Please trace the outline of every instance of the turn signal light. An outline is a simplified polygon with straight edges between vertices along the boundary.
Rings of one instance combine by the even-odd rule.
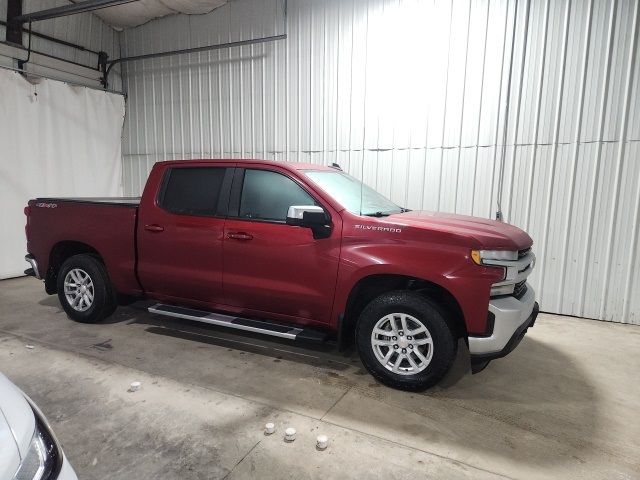
[[[476,263],[477,265],[481,265],[481,258],[480,251],[478,250],[472,250],[471,253],[471,257],[475,264]]]

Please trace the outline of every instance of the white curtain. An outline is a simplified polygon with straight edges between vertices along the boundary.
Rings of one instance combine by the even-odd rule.
[[[49,196],[121,196],[121,135],[125,111],[124,98],[120,95],[69,85],[62,82],[41,79],[35,86],[16,72],[0,69],[0,279],[18,276],[28,267],[24,260],[26,249],[24,208],[30,198]]]

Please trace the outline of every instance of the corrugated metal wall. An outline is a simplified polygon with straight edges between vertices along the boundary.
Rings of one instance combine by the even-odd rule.
[[[107,52],[110,58],[118,58],[120,53],[120,42],[119,33],[105,23],[99,18],[91,13],[82,13],[33,23],[32,27],[34,31],[51,36],[57,39],[81,45],[90,50]],[[53,42],[32,35],[31,43],[33,50],[58,57],[68,61],[90,66],[97,68],[97,55]],[[70,4],[65,0],[23,0],[23,11],[26,13]],[[110,88],[117,90],[122,88],[120,66],[114,68],[110,76]],[[0,19],[6,20],[7,0],[0,0]],[[74,81],[83,82],[82,72],[78,70],[79,75],[69,76],[62,75]],[[0,25],[0,40],[5,41],[5,27]],[[11,60],[5,58],[0,64],[11,66],[15,66]],[[23,43],[26,47],[28,43],[28,36],[25,32]],[[97,83],[86,78],[86,83],[92,85]]]
[[[401,204],[414,209],[438,210],[493,217],[499,188],[503,193],[503,209],[508,221],[529,231],[540,261],[532,279],[544,311],[640,324],[639,212],[640,204],[640,66],[638,47],[638,0],[466,0],[456,1],[386,0],[289,0],[287,41],[125,64],[125,87],[129,95],[123,150],[126,194],[139,194],[152,164],[157,160],[208,157],[255,157],[339,164]],[[172,16],[123,32],[123,54],[132,55],[282,33],[282,16],[278,0],[237,0],[206,16]],[[504,136],[505,106],[510,83],[508,127]],[[500,161],[503,143],[506,157],[502,176]]]

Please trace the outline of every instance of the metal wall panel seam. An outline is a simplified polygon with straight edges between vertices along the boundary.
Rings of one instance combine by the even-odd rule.
[[[484,36],[483,53],[481,73],[479,102],[478,114],[476,122],[477,123],[473,171],[473,177],[471,197],[471,215],[473,215],[475,211],[475,197],[477,178],[477,168],[479,149],[482,113],[483,109],[484,85],[485,70],[486,64],[486,57],[489,21],[491,0],[487,0],[486,18]]]
[[[241,157],[244,158],[245,156],[245,121],[244,102],[245,98],[243,62],[242,59],[242,48],[238,49],[239,70],[239,74],[240,82],[238,95],[239,99],[239,119],[240,123],[239,127],[240,133],[240,145]],[[242,37],[243,34],[242,23],[240,23],[239,33]],[[251,97],[251,93],[249,96]]]
[[[309,24],[310,28],[309,39],[308,65],[309,69],[309,85],[308,120],[308,133],[307,144],[309,149],[312,150],[314,146],[312,134],[313,130],[313,102],[312,97],[314,92],[313,87],[314,71],[313,73],[314,45],[314,36],[312,31],[314,24],[314,19],[313,2],[309,12],[310,21]],[[298,152],[300,153],[301,146],[299,143],[298,148]]]
[[[497,157],[499,144],[498,141],[500,133],[500,125],[502,97],[504,73],[505,64],[506,42],[509,20],[509,3],[507,3],[507,8],[505,8],[505,25],[502,46],[502,53],[500,79],[498,102],[497,101],[498,108],[494,130],[494,150],[490,192],[490,212],[492,211],[494,198],[498,199],[500,194],[494,191],[496,175],[496,166],[498,165],[498,161]],[[498,186],[501,182],[500,178],[501,174],[500,169],[498,169]],[[503,145],[506,141],[503,129],[502,141]],[[514,4],[514,15],[516,14],[515,9],[517,6],[517,1]],[[501,120],[506,123],[507,119],[504,118]],[[499,186],[497,190],[501,190]],[[509,100],[507,97],[507,103]]]
[[[376,137],[375,162],[375,170],[374,174],[375,184],[373,185],[374,189],[379,190],[378,182],[379,178],[379,166],[380,144],[380,112],[378,109],[376,112],[377,114],[375,120]],[[364,135],[363,148],[362,178],[364,181],[364,172],[365,164],[364,157],[365,159],[364,153],[366,142],[366,135]],[[368,33],[366,38],[367,50],[367,56],[369,55],[369,51],[368,47],[369,43],[369,35]],[[369,12],[370,6],[370,1],[367,1],[367,8]],[[383,13],[384,15],[384,8],[385,4],[383,0],[382,5]],[[364,119],[365,126],[367,122],[367,118],[365,114]],[[375,85],[373,89],[375,93]],[[374,99],[376,95],[372,95]],[[375,26],[374,31],[375,33]]]
[[[183,93],[184,91],[182,79],[183,75],[182,62],[182,58],[183,57],[179,56],[176,58],[178,67],[178,97],[180,106],[184,105],[183,100]],[[185,158],[184,117],[185,116],[183,112],[179,116],[180,140],[180,146],[181,156]],[[182,42],[179,43],[182,44]]]
[[[326,131],[328,118],[326,104],[329,95],[327,90],[329,83],[327,79],[327,20],[326,3],[323,3],[323,59],[325,60],[323,63],[323,70],[322,74],[324,91],[323,92],[322,115],[322,133],[323,163],[326,163],[327,139],[327,133]]]
[[[232,51],[228,50],[227,52],[229,60],[228,66],[229,88],[228,102],[229,112],[229,130],[230,136],[229,151],[232,152],[236,150],[235,148],[234,121],[234,116],[233,93],[233,86],[234,84],[233,79],[232,64],[233,66],[232,57]],[[232,36],[231,31],[232,25],[231,18],[229,18],[228,25],[229,27],[228,36],[229,42]],[[231,10],[229,8],[229,13]]]
[[[274,64],[273,73],[274,77],[273,100],[273,113],[274,117],[273,126],[273,149],[275,150],[278,145],[278,90],[279,86],[278,67],[280,64],[279,59],[278,46],[274,46],[273,50],[274,54]],[[263,45],[262,70],[262,99],[262,129],[263,143],[262,147],[263,153],[266,158],[267,146],[266,119],[266,105],[265,101],[266,93],[266,54],[267,46]],[[274,17],[274,31],[276,31],[278,22],[276,14]],[[274,161],[276,158],[274,154]]]
[[[350,102],[352,102],[353,96],[353,76],[354,54],[354,27],[352,23],[351,30],[351,40],[350,63],[350,85],[349,96]],[[352,128],[353,124],[352,117],[352,113],[353,109],[349,108],[348,138],[349,152],[348,158],[349,164],[346,169],[351,171],[352,139]],[[352,19],[355,19],[355,0],[352,0]]]
[[[267,47],[264,43],[261,47],[262,52],[261,59],[261,94],[261,108],[262,138],[262,151],[264,156],[266,157],[267,148],[266,117],[266,64],[265,60]],[[276,46],[274,49],[275,60],[274,77],[274,90],[276,93],[273,98],[274,104],[273,112],[274,110],[274,148],[277,142],[276,134],[278,123],[277,111],[278,113],[277,102],[278,97],[277,94],[278,89],[277,66],[279,65],[278,60],[278,49]]]
[[[513,167],[511,168],[508,194],[509,206],[509,210],[507,218],[510,222],[513,209],[513,192],[514,176],[517,154],[516,156],[517,141],[520,123],[520,115],[525,68],[527,57],[528,40],[529,30],[530,8],[531,0],[527,0],[526,5],[522,43],[522,56],[521,60],[519,81],[515,115],[514,116],[515,121],[513,137],[512,155],[511,155]],[[508,131],[505,123],[505,131],[503,140],[506,144],[506,138]],[[504,158],[502,161],[506,161]]]
[[[638,237],[640,226],[640,174],[636,185],[636,195],[634,201],[633,228],[631,242],[631,253],[628,258],[632,261],[637,258]],[[629,305],[631,300],[634,281],[633,273],[635,269],[630,266],[628,270],[625,286],[624,300],[622,317],[623,321],[627,320]],[[638,0],[636,0],[636,8],[634,18],[635,40],[634,42],[636,50],[632,56],[632,61],[637,61],[638,33],[640,19],[638,9],[639,9]]]
[[[251,130],[251,154],[254,159],[256,155],[255,142],[255,105],[256,101],[255,94],[255,75],[254,63],[252,60],[250,63],[250,75],[251,83],[250,87],[251,91],[250,100],[250,110],[251,124],[250,122]],[[251,57],[253,60],[254,56],[254,45],[250,45]],[[253,39],[253,32],[252,37]]]
[[[200,102],[200,108],[198,109],[199,115],[199,124],[200,146],[200,153],[203,157],[205,152],[204,140],[203,113],[203,105],[202,80],[202,75],[201,71],[202,67],[202,52],[198,52],[198,65],[197,69],[198,87],[198,93]],[[208,99],[208,103],[210,104],[210,99]]]
[[[637,257],[638,238],[640,227],[640,174],[636,183],[636,193],[634,201],[634,208],[631,244],[631,253],[628,257],[632,263]],[[634,284],[634,280],[633,273],[635,273],[635,269],[631,264],[627,274],[625,285],[625,290],[623,298],[624,302],[623,306],[622,321],[626,323],[628,314],[629,306],[632,296],[632,292]]]
[[[208,111],[208,115],[209,123],[208,127],[209,143],[209,152],[213,158],[215,150],[214,145],[214,125],[213,127],[214,121],[213,111],[212,107],[213,103],[212,80],[213,76],[212,71],[212,60],[211,56],[212,52],[208,50],[207,55],[207,81],[208,105],[207,104]]]
[[[189,134],[190,140],[189,142],[190,146],[189,151],[191,155],[193,159],[194,146],[193,141],[194,134],[193,121],[193,102],[192,100],[194,97],[192,77],[194,68],[192,67],[191,62],[192,54],[185,56],[188,67],[187,68],[188,96],[187,106],[188,110]],[[187,28],[188,36],[188,40],[187,45],[192,45],[193,43],[191,37],[191,16],[188,16],[188,30]]]
[[[128,115],[125,114],[128,120],[125,124],[128,129],[128,136],[127,140],[129,145],[128,149],[130,153],[132,150],[132,142],[133,136],[131,118],[132,111],[129,111]],[[127,88],[126,89],[127,92],[131,92],[130,76],[125,76],[125,80]],[[131,163],[130,168],[131,175],[129,177],[129,182],[132,187],[133,185],[133,166]],[[129,106],[131,105],[126,105]]]
[[[220,66],[217,73],[218,79],[218,87],[217,91],[218,101],[218,126],[221,156],[223,156],[225,142],[225,138],[223,132],[223,111],[222,88],[222,84],[223,76],[222,69]],[[221,65],[221,61],[222,51],[218,50],[217,54],[218,60],[218,64]]]
[[[467,32],[465,44],[465,59],[463,73],[463,84],[461,95],[462,101],[459,126],[458,149],[454,194],[454,206],[453,211],[457,213],[458,186],[460,169],[461,153],[461,148],[463,133],[463,124],[465,109],[466,80],[468,63],[469,40],[471,27],[471,0],[467,1],[469,6],[467,18]]]
[[[587,71],[589,64],[589,51],[591,36],[591,23],[593,11],[594,0],[589,0],[587,14],[582,61],[582,66],[581,81],[579,93],[579,109],[576,123],[575,136],[575,141],[571,165],[571,174],[569,180],[569,194],[565,218],[563,236],[563,248],[560,253],[562,256],[559,291],[558,301],[556,310],[561,312],[562,300],[564,296],[565,280],[568,258],[567,252],[569,248],[569,228],[571,221],[571,215],[575,190],[576,174],[576,169],[580,147],[580,139],[582,131],[582,123],[583,119],[585,91],[587,76]]]
[[[284,73],[285,93],[285,109],[284,113],[285,119],[285,144],[286,158],[290,158],[290,90],[291,86],[290,73],[290,55],[289,40],[284,45],[285,53],[284,57],[285,65]],[[289,20],[289,16],[288,13],[284,23],[288,32],[290,28],[288,24]]]
[[[174,91],[174,75],[169,75],[170,84],[169,85],[170,91],[169,89],[170,95],[170,113],[172,121],[171,128],[171,152],[176,152],[175,129],[176,125],[174,125],[173,120],[175,117],[174,106],[175,102]],[[171,69],[173,62],[173,58],[169,56],[169,69]]]
[[[140,113],[139,109],[136,109],[135,124],[134,122],[135,135],[131,138],[135,140],[132,143],[132,148],[135,143],[135,147],[130,150],[137,153],[141,151],[139,143],[141,137],[139,134],[141,130],[140,128],[139,121]],[[133,82],[133,92],[134,98],[139,99],[138,88],[139,78],[135,77],[132,78]],[[136,174],[138,187],[139,189],[141,184],[140,177],[140,165],[139,162],[136,166],[137,173]],[[136,69],[140,68],[139,65],[136,65]]]
[[[448,95],[450,58],[453,22],[453,0],[450,3],[448,42],[447,53],[447,59],[445,71],[445,86],[442,121],[442,125],[445,125],[447,108],[446,109]],[[438,180],[437,210],[440,211],[441,198],[442,172],[443,168],[444,150],[441,150],[440,157],[439,179]],[[442,132],[440,145],[444,147],[446,130],[443,127]]]
[[[367,0],[365,29],[364,66],[364,81],[363,88],[364,92],[363,105],[363,117],[362,142],[361,179],[364,179],[365,151],[366,131],[367,89],[368,81],[367,83],[368,74],[367,76],[368,62],[368,48],[369,26],[369,1]]]
[[[539,130],[542,95],[544,86],[544,74],[546,58],[546,52],[548,32],[548,28],[550,5],[550,0],[545,0],[543,39],[541,47],[541,55],[537,87],[537,97],[535,111],[533,141],[533,145],[530,162],[528,178],[527,195],[528,202],[527,203],[526,218],[524,224],[526,232],[530,230],[530,219],[532,208],[533,190],[537,151],[538,143],[537,145]]]
[[[297,65],[297,81],[296,85],[297,95],[297,120],[297,139],[296,150],[299,151],[302,141],[302,123],[301,125],[302,114],[301,89],[302,78],[301,77],[300,59],[301,45],[301,14],[301,9],[298,7],[297,13],[298,17],[297,26],[297,50],[298,54]],[[298,161],[299,160],[299,153],[298,156]]]
[[[153,130],[154,148],[153,150],[155,154],[159,153],[157,148],[159,141],[158,137],[157,116],[158,118],[157,109],[156,81],[156,75],[153,71],[151,78],[152,102],[152,118]],[[154,63],[152,61],[152,69]]]
[[[144,108],[142,109],[143,117],[143,123],[144,127],[142,133],[144,144],[144,151],[149,153],[148,136],[148,131],[147,124],[148,126],[147,115],[147,83],[143,78],[141,82],[142,92],[142,97],[145,102]],[[145,60],[142,63],[142,70],[145,71]],[[139,171],[141,180],[144,176],[142,171]],[[137,136],[140,137],[140,131]],[[146,169],[146,161],[145,163],[145,171]]]
[[[593,232],[593,220],[595,213],[597,190],[597,181],[599,175],[602,151],[602,142],[604,131],[604,119],[607,108],[608,90],[612,56],[613,43],[613,39],[615,32],[615,21],[617,6],[617,0],[612,0],[609,19],[608,32],[608,37],[606,51],[606,65],[604,75],[604,81],[600,103],[600,114],[598,124],[598,139],[594,169],[590,184],[589,209],[587,233],[586,237],[587,241],[584,251],[582,265],[582,270],[579,301],[580,311],[580,316],[584,315],[584,301],[586,290],[587,278],[590,270],[588,261],[591,248],[591,243]]]
[[[614,192],[612,204],[612,210],[609,216],[610,220],[608,227],[608,243],[609,247],[607,252],[605,268],[605,280],[602,292],[602,302],[600,308],[600,317],[605,319],[606,313],[606,306],[609,287],[609,280],[613,251],[612,247],[615,239],[615,231],[616,221],[618,217],[618,206],[622,169],[626,144],[626,139],[630,106],[631,90],[633,84],[634,70],[634,61],[637,50],[638,30],[638,12],[640,1],[636,0],[633,19],[633,32],[629,48],[624,101],[623,103],[624,107],[620,131],[617,158],[616,171],[616,180],[614,186]],[[631,271],[631,264],[629,268]]]
[[[426,148],[422,147],[405,148],[401,147],[391,148],[365,148],[364,152],[377,153],[381,153],[406,152],[410,151],[417,152],[446,150],[444,151],[458,150],[457,146],[443,148],[438,146]],[[329,149],[325,153],[347,153],[351,152],[361,154],[363,151],[361,148],[355,148],[351,150],[347,149]],[[299,153],[308,154],[323,154],[323,149],[310,149],[302,148]],[[273,154],[284,155],[286,150],[272,149],[267,149],[267,154]],[[137,154],[130,151],[127,155],[153,155],[153,152],[145,152]],[[460,147],[464,150],[475,150],[477,145],[471,145]],[[602,144],[607,145],[618,145],[619,141],[603,141]],[[557,146],[573,146],[574,142],[559,142]],[[240,148],[233,150],[226,150],[225,153],[241,154]],[[178,151],[172,152],[167,150],[166,155],[169,156],[173,155],[178,156],[182,153]],[[489,149],[495,147],[492,145],[478,145],[477,148],[482,149]],[[626,140],[627,145],[640,143],[640,140]],[[594,141],[592,142],[580,142],[581,146],[600,143]],[[548,147],[552,147],[553,143],[541,143],[537,146]],[[517,144],[516,147],[528,147],[533,146],[533,144]],[[194,150],[193,154],[198,154],[198,150]],[[214,153],[220,153],[217,149]],[[294,161],[291,158],[286,161]],[[191,155],[187,153],[187,157]],[[513,146],[509,143],[508,146]]]
[[[338,15],[337,13],[338,21],[337,29],[336,48],[336,63],[335,82],[336,86],[335,101],[335,106],[336,116],[338,118],[340,93],[340,57],[341,43],[340,45],[341,35],[342,17],[341,13],[342,1],[338,5]],[[339,127],[340,123],[336,117],[335,126],[335,142],[336,148],[339,147],[340,142],[339,131]],[[336,163],[338,163],[338,157],[336,153]]]
[[[560,65],[560,78],[558,85],[554,126],[554,131],[550,170],[550,177],[547,182],[547,186],[545,207],[545,211],[549,213],[545,216],[545,220],[543,224],[542,241],[542,246],[539,256],[541,260],[538,274],[539,278],[543,279],[548,260],[546,254],[548,243],[549,226],[551,217],[550,210],[553,200],[554,180],[555,180],[561,117],[563,101],[563,91],[566,68],[566,59],[570,18],[571,0],[565,0],[566,9],[565,13],[562,45]],[[544,286],[541,281],[540,295],[542,296]]]

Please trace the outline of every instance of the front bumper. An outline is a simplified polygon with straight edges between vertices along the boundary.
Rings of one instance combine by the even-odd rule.
[[[493,330],[490,335],[480,336],[469,336],[469,349],[474,372],[482,369],[491,360],[505,356],[513,350],[520,342],[529,328],[533,326],[539,311],[538,305],[535,299],[535,291],[527,284],[527,292],[519,299],[512,296],[495,298],[491,299],[489,305],[489,310],[494,316],[494,323]]]

